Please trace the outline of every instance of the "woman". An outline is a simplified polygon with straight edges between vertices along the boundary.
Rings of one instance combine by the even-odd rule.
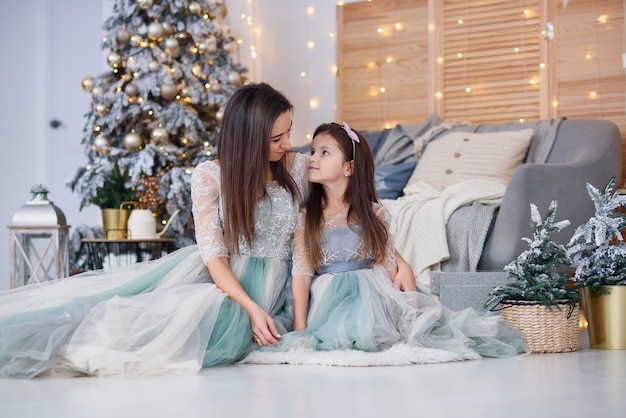
[[[266,84],[250,84],[236,91],[225,108],[218,146],[219,160],[199,164],[192,176],[192,199],[198,246],[185,247],[155,261],[137,264],[112,272],[89,272],[42,286],[27,286],[0,294],[0,376],[31,378],[48,371],[106,375],[111,374],[136,375],[193,372],[203,367],[233,362],[250,350],[254,340],[258,345],[273,344],[291,326],[289,315],[276,316],[285,304],[291,256],[290,242],[300,204],[307,192],[306,156],[289,152],[292,104],[282,94]]]

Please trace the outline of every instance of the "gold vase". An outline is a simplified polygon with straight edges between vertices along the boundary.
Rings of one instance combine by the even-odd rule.
[[[105,239],[127,239],[127,222],[130,215],[130,209],[101,209],[103,225],[103,235]]]
[[[602,290],[610,292],[609,294],[603,294],[594,292],[588,287],[583,287],[584,306],[588,324],[590,347],[596,349],[626,349],[626,286],[615,285],[613,286],[600,286]]]

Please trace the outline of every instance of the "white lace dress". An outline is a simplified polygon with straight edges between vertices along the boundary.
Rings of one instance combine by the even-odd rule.
[[[205,264],[210,258],[228,256],[222,233],[223,222],[220,199],[220,166],[213,162],[199,164],[192,176],[193,213],[196,224],[197,245],[180,249],[158,260],[128,266],[112,272],[88,272],[43,285],[31,285],[0,293],[0,377],[32,378],[45,372],[70,374],[141,376],[159,374],[196,373],[200,368],[237,361],[254,347],[247,313],[212,282]],[[242,244],[240,251],[241,257],[231,257],[231,267],[244,288],[257,303],[278,319],[278,325],[288,325],[290,315],[283,313],[286,295],[290,295],[291,240],[301,199],[294,201],[289,193],[274,182],[268,182],[266,199],[257,207],[255,228],[256,240],[252,248]],[[302,196],[306,196],[308,157],[297,153],[291,172]]]
[[[243,361],[253,363],[286,363],[352,365],[391,365],[474,359],[484,356],[495,357],[509,357],[527,352],[523,335],[513,327],[503,322],[498,315],[479,315],[471,308],[458,312],[450,311],[432,296],[417,292],[401,292],[394,287],[388,270],[396,268],[393,243],[388,241],[385,261],[375,265],[371,254],[363,254],[363,244],[360,225],[348,224],[346,215],[336,215],[322,226],[323,259],[320,274],[315,274],[308,261],[304,237],[304,225],[300,216],[293,239],[294,255],[293,275],[313,276],[310,293],[310,302],[306,331],[286,333],[279,345],[261,348]],[[374,210],[387,225],[391,222],[389,213],[382,205],[374,204]]]

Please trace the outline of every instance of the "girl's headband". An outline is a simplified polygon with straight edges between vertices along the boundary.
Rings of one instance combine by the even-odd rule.
[[[343,128],[352,141],[353,153],[353,161],[355,158],[355,143],[360,143],[360,139],[359,139],[357,134],[350,128],[348,124],[344,121],[342,125]]]

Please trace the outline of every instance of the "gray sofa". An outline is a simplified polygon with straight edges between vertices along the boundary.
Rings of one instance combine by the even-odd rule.
[[[467,125],[469,124],[448,125],[444,133],[459,131],[480,133],[485,132],[518,130],[532,128],[534,132],[525,162],[515,170],[506,188],[503,201],[494,211],[485,231],[484,244],[479,258],[472,266],[460,268],[454,263],[442,263],[442,271],[499,271],[528,247],[527,243],[520,238],[530,236],[530,203],[536,204],[543,215],[553,199],[558,201],[557,220],[568,219],[572,224],[554,237],[558,242],[567,243],[576,227],[592,216],[594,209],[586,190],[586,182],[600,188],[604,187],[613,175],[616,179],[616,188],[622,188],[622,144],[619,130],[615,124],[607,120],[572,120],[560,119],[518,123]],[[414,145],[416,138],[430,135],[433,141],[437,139],[437,127],[443,123],[436,115],[431,115],[421,124],[397,126],[393,129],[377,131],[362,131],[375,155],[377,175],[377,185],[392,185],[399,193],[416,164]],[[384,198],[393,198],[387,187],[380,187],[379,194]],[[455,217],[465,208],[460,208],[449,217],[448,228],[455,224]],[[464,220],[456,222],[456,226],[468,223]],[[448,230],[448,245],[452,235]]]
[[[563,229],[555,238],[558,242],[567,243],[573,234],[575,228],[586,221],[594,212],[594,208],[586,190],[586,183],[590,183],[596,187],[603,188],[614,175],[617,189],[622,187],[622,145],[620,133],[616,125],[608,120],[565,120],[560,122],[553,145],[545,163],[526,163],[517,168],[509,182],[502,203],[488,233],[477,270],[500,270],[527,248],[527,243],[520,239],[530,235],[530,203],[535,203],[543,214],[552,200],[558,200],[557,219],[567,219],[571,222],[570,226]]]

